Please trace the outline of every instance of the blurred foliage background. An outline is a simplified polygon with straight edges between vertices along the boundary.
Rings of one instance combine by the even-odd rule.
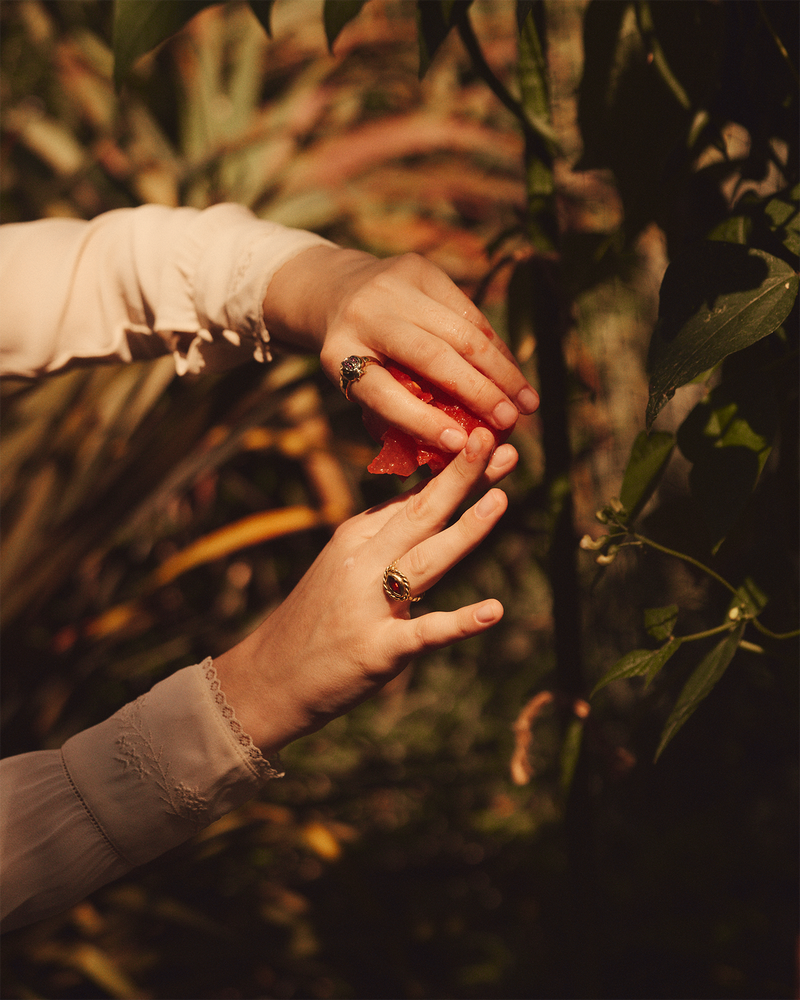
[[[2,993],[7,998],[786,997],[797,995],[797,649],[741,657],[655,766],[657,734],[690,668],[680,661],[645,691],[638,680],[612,683],[583,721],[582,798],[570,797],[557,701],[531,698],[557,689],[548,549],[551,521],[538,414],[521,420],[513,438],[522,463],[507,485],[511,508],[494,536],[426,598],[425,608],[449,608],[491,594],[503,600],[507,615],[492,633],[418,661],[373,701],[284,751],[287,777],[186,845],[103,890],[64,915],[5,936]],[[145,202],[202,207],[225,200],[246,204],[259,215],[382,255],[418,251],[442,266],[484,309],[536,383],[538,338],[520,316],[513,276],[530,256],[522,134],[513,115],[478,77],[459,37],[451,32],[420,81],[414,5],[399,0],[370,0],[328,52],[319,2],[278,0],[269,38],[246,5],[212,6],[157,52],[140,61],[121,94],[112,86],[111,3],[92,0],[5,0],[0,8],[2,129],[0,199],[3,222],[54,216],[84,217]],[[310,359],[285,356],[266,368],[251,363],[221,375],[175,378],[172,361],[72,371],[36,385],[10,380],[2,384],[3,753],[56,747],[176,669],[229,648],[287,594],[338,522],[402,487],[363,470],[375,451],[356,412]],[[550,113],[560,149],[553,167],[573,308],[563,345],[576,542],[618,486],[647,404],[645,361],[670,241],[699,228],[710,201],[722,198],[737,148],[766,142],[773,124],[758,112],[728,126],[726,155],[707,155],[698,189],[658,217],[666,106],[631,107],[640,145],[621,135],[613,171],[591,162],[603,109],[580,85],[596,3],[562,0],[546,4]],[[617,560],[600,578],[593,560],[579,562],[586,692],[623,652],[643,642],[640,609],[674,600],[697,632],[720,612],[703,577],[653,554]],[[767,467],[743,542],[773,582],[777,621],[796,622],[796,512],[774,513],[786,461]],[[517,92],[517,5],[496,0],[474,4],[469,14],[486,60],[510,92]],[[686,464],[676,455],[649,512],[655,530],[694,541]],[[660,415],[658,427],[674,429],[706,389],[683,389]],[[765,79],[781,72],[776,46],[754,35]],[[635,45],[637,26],[619,5],[619,37]],[[697,2],[699,46],[706,12],[717,4]]]

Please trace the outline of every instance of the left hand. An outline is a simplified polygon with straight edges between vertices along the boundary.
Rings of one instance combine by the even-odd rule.
[[[264,304],[265,323],[273,336],[292,345],[319,350],[325,373],[338,385],[341,361],[353,354],[394,361],[429,379],[498,431],[512,428],[521,413],[532,413],[538,406],[538,396],[523,376],[510,351],[477,308],[438,267],[415,253],[382,260],[363,252],[320,246],[308,249],[283,266],[272,279]],[[350,396],[399,429],[445,451],[456,453],[466,444],[467,433],[446,413],[417,399],[377,365],[371,365],[350,390]]]
[[[425,484],[343,523],[294,590],[253,633],[215,661],[222,689],[246,732],[266,755],[317,729],[382,688],[413,656],[483,632],[502,618],[500,601],[489,599],[450,611],[429,612],[412,618],[409,601],[394,601],[383,592],[383,570],[392,563],[407,579],[411,596],[421,595],[487,536],[507,508],[506,495],[493,487],[454,524],[447,526],[451,517],[472,491],[498,482],[514,468],[518,454],[508,443],[496,448],[490,431],[477,427],[470,436],[467,446],[443,471]]]

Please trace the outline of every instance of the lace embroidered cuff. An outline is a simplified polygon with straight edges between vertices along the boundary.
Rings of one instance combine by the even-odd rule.
[[[71,738],[62,747],[63,761],[75,790],[93,821],[117,852],[132,866],[144,863],[185,840],[255,795],[268,778],[279,776],[278,770],[262,757],[227,705],[210,659],[172,675],[107,720]]]

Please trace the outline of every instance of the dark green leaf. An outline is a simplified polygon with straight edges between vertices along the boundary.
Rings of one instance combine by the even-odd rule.
[[[561,773],[560,777],[562,794],[566,797],[569,793],[579,759],[584,729],[583,719],[573,718],[567,728],[562,746],[560,763],[561,767]]]
[[[628,513],[628,519],[634,519],[649,499],[657,484],[675,445],[675,438],[671,433],[665,432],[648,433],[643,431],[636,436],[624,475],[619,499]]]
[[[325,0],[324,9],[324,24],[328,45],[331,50],[336,39],[343,28],[358,15],[366,0]]]
[[[709,533],[712,548],[716,549],[742,514],[757,483],[772,446],[777,429],[779,395],[774,375],[767,371],[756,369],[749,379],[724,382],[694,407],[679,429],[677,437],[681,451],[693,464],[689,477],[692,494],[700,508]]]
[[[790,191],[774,197],[766,205],[765,212],[770,222],[770,226],[787,249],[794,255],[800,255],[800,185],[796,185]]]
[[[651,373],[647,420],[648,427],[676,390],[732,353],[743,349],[773,332],[788,315],[797,296],[799,276],[787,263],[762,251],[740,245],[709,241],[681,254],[668,266],[661,289],[659,322],[651,343],[649,365]]]
[[[535,0],[517,0],[516,7],[516,14],[517,28],[518,32],[522,31],[526,18],[533,12],[535,4]]]
[[[274,0],[249,0],[250,7],[261,24],[268,36],[271,37],[271,12],[274,4]]]
[[[178,31],[199,12],[207,7],[216,5],[218,0],[151,0],[115,0],[113,29],[114,77],[115,86],[119,88],[137,59],[155,48]]]
[[[465,13],[472,0],[417,0],[417,14],[419,45],[419,73],[420,79],[425,75],[438,49],[449,33],[457,17]]]
[[[741,622],[720,642],[704,658],[687,681],[672,711],[662,732],[660,741],[655,757],[656,761],[667,745],[721,678],[735,654],[742,636],[746,622]]]
[[[649,684],[682,643],[680,638],[672,637],[663,646],[656,650],[634,650],[623,656],[595,686],[591,696],[611,682],[616,680],[639,676],[646,676],[646,683]]]
[[[753,616],[757,615],[761,612],[768,602],[767,596],[749,576],[738,589],[730,604],[730,608],[738,607],[743,608],[746,614]]]
[[[677,620],[679,608],[675,603],[665,607],[651,608],[644,611],[645,628],[652,637],[660,641],[666,640],[670,638]]]
[[[727,217],[710,231],[708,239],[728,243],[745,244],[749,243],[752,230],[752,220],[748,215],[738,214]]]

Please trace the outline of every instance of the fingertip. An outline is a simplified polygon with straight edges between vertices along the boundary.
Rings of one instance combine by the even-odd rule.
[[[507,504],[507,498],[505,493],[501,489],[493,488],[487,492],[475,506],[474,510],[477,517],[483,519],[493,517],[498,513],[501,506],[504,511]]]
[[[467,433],[461,428],[448,427],[443,430],[439,438],[439,443],[441,447],[450,452],[454,453],[458,453],[466,446],[468,438]]]
[[[530,414],[534,412],[538,409],[540,401],[538,393],[529,386],[525,386],[517,396],[517,403],[520,409],[523,413]]]
[[[490,599],[477,606],[474,613],[475,621],[484,626],[494,624],[502,618],[504,611],[502,604],[495,599]]]
[[[519,455],[514,445],[505,443],[497,447],[493,455],[487,468],[487,473],[506,474],[518,463]]]
[[[519,412],[515,406],[507,400],[503,400],[497,404],[492,412],[491,419],[498,429],[503,430],[507,430],[514,426],[519,416]]]
[[[476,427],[470,434],[466,444],[465,453],[468,460],[473,461],[486,453],[487,449],[491,447],[494,443],[494,436],[488,428],[482,427]]]

